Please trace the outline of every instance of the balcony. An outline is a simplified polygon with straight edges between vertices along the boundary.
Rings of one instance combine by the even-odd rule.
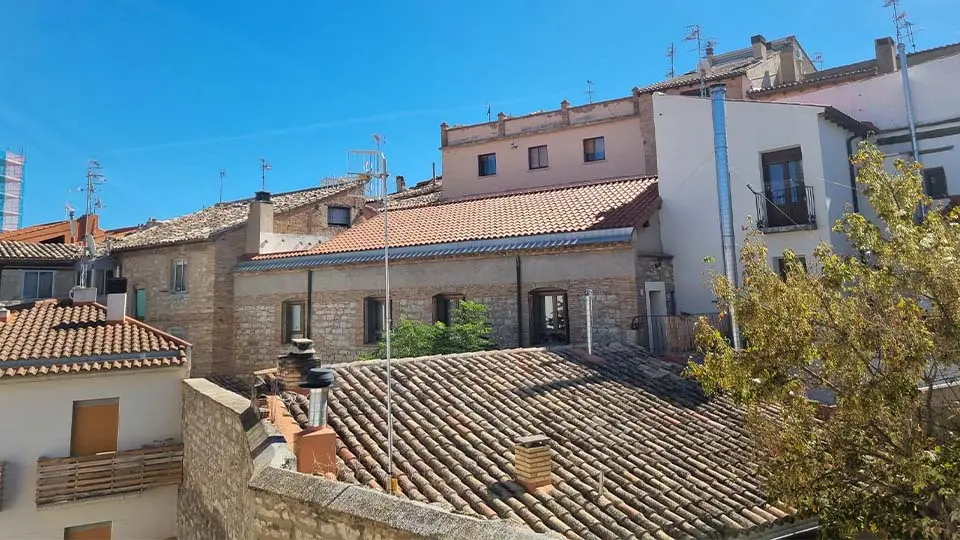
[[[793,231],[798,230],[813,230],[817,228],[813,190],[811,186],[795,185],[788,188],[775,190],[765,189],[761,192],[755,192],[757,211],[757,228],[765,233]]]
[[[177,444],[77,457],[57,458],[42,458],[38,460],[36,503],[38,507],[114,495],[134,493],[157,487],[180,484],[182,476],[183,444]]]

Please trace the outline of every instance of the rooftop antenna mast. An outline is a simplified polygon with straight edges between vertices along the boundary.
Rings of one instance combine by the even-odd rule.
[[[696,42],[697,60],[697,69],[700,85],[700,97],[706,97],[706,88],[705,79],[706,75],[702,65],[702,60],[704,57],[704,43],[702,27],[698,24],[686,26],[687,34],[683,41]],[[706,46],[712,46],[712,42],[707,42]]]
[[[262,191],[266,191],[266,171],[272,170],[272,166],[263,158],[260,158],[261,180],[262,187],[261,188]]]
[[[671,79],[675,78],[676,74],[675,70],[675,66],[676,50],[675,45],[672,41],[666,51],[666,56],[669,60],[669,69],[665,75],[666,78]]]
[[[904,38],[912,40],[912,26],[906,18],[906,11],[900,11],[899,0],[886,0],[883,6],[893,8],[893,21],[895,25],[897,38],[897,50],[901,73],[908,124],[911,140],[912,155],[914,162],[920,162],[912,95],[908,72],[909,65],[905,48]],[[920,212],[923,213],[923,207]]]
[[[491,105],[490,103],[486,103],[486,112],[487,122],[491,122],[492,120],[492,112]]]
[[[822,70],[823,62],[823,56],[821,52],[815,52],[811,58],[811,62],[815,65],[817,70]]]
[[[224,179],[227,175],[226,169],[221,169],[219,172],[219,197],[218,202],[222,204],[223,184]]]
[[[588,96],[588,101],[591,105],[593,103],[594,85],[594,84],[591,79],[586,81],[587,87],[587,88],[586,92]]]
[[[384,302],[382,318],[384,326],[386,377],[387,441],[388,472],[390,484],[388,490],[393,494],[398,494],[398,480],[394,473],[393,449],[394,431],[392,404],[392,356],[391,333],[392,324],[389,249],[390,244],[388,205],[389,199],[387,159],[382,152],[382,148],[387,142],[382,134],[374,134],[373,139],[377,150],[353,150],[348,153],[348,166],[347,177],[365,185],[366,197],[371,198],[380,198],[382,203],[382,212],[384,228]]]

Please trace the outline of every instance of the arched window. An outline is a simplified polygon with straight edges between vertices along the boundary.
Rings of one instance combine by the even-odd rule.
[[[442,293],[433,296],[434,314],[434,322],[441,322],[448,326],[452,324],[457,309],[460,303],[464,298],[464,294],[452,293]]]
[[[566,344],[570,342],[567,291],[562,289],[538,289],[530,292],[531,307],[530,312],[530,336],[532,345],[547,345]]]

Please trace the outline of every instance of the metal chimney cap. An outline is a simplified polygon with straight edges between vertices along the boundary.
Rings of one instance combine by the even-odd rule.
[[[264,191],[257,191],[255,193],[254,200],[262,202],[271,202],[271,196],[270,192]]]
[[[315,388],[327,388],[333,386],[335,379],[335,375],[333,370],[329,368],[322,368],[316,367],[310,369],[306,377],[306,381],[299,384],[300,387],[308,389]]]

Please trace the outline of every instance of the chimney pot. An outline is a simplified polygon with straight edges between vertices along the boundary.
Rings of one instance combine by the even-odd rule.
[[[893,73],[897,68],[897,53],[896,46],[893,39],[889,37],[875,39],[875,56],[878,74]]]
[[[561,109],[568,109],[570,105],[570,102],[567,100],[565,99],[560,103]]]
[[[267,202],[271,202],[271,194],[266,191],[256,191],[254,197],[256,201]]]
[[[108,279],[106,284],[107,302],[107,320],[111,322],[123,322],[126,312],[126,299],[128,287],[128,278],[120,277]]]
[[[402,192],[406,191],[406,187],[405,180],[404,176],[400,175],[399,174],[396,178],[397,190],[398,192]]]
[[[279,357],[278,366],[279,376],[288,387],[294,387],[304,380],[309,371],[316,366],[315,351],[312,340],[307,338],[297,338],[292,340],[290,349],[286,354]]]
[[[10,313],[10,311],[5,307],[0,306],[0,323],[4,323],[8,321]]]
[[[529,491],[549,491],[552,487],[552,453],[549,445],[550,439],[544,435],[539,434],[519,438],[514,449],[515,460],[516,480]]]

